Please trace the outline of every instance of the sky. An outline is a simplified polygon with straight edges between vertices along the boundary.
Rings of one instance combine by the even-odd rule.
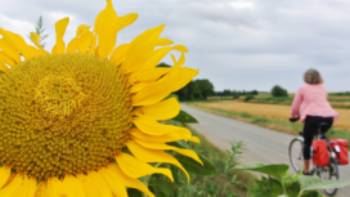
[[[302,84],[302,76],[305,70],[309,68],[319,69],[323,75],[328,91],[341,91],[350,90],[350,1],[346,0],[114,0],[114,4],[120,15],[135,12],[139,13],[139,20],[120,33],[120,43],[129,41],[136,35],[149,28],[162,24],[166,24],[166,29],[163,36],[172,39],[177,43],[186,45],[190,51],[187,57],[187,65],[195,67],[200,70],[199,78],[208,78],[214,83],[216,90],[231,89],[241,90],[246,89],[270,90],[273,85],[278,84],[293,92]],[[93,24],[95,16],[105,5],[104,0],[0,0],[0,26],[26,36],[32,31],[39,16],[43,16],[46,32],[50,35],[47,41],[48,46],[52,46],[54,37],[53,30],[55,21],[66,16],[70,17],[71,21],[66,37],[68,41],[75,33],[75,27],[80,23]]]

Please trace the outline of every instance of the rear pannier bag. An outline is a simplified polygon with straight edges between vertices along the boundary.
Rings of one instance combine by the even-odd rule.
[[[336,158],[339,165],[347,165],[349,163],[348,146],[348,141],[344,139],[334,139],[332,140],[331,141],[331,145],[334,150],[335,150],[336,154]]]
[[[327,142],[324,140],[314,140],[312,145],[313,153],[312,157],[314,165],[318,166],[319,167],[323,167],[328,165],[329,163],[330,157],[329,152],[327,146]]]

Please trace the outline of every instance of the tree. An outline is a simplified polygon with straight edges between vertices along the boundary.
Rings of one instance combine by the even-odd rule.
[[[206,99],[210,96],[214,95],[214,85],[207,79],[199,79],[194,81],[196,89],[199,90],[200,94],[199,98]]]
[[[208,96],[214,95],[215,91],[214,90],[214,85],[207,79],[198,79],[191,82],[183,88],[176,93],[179,99],[183,101],[186,100],[204,100],[208,98]]]
[[[288,97],[288,91],[282,87],[278,85],[275,85],[271,90],[271,95],[274,97]]]

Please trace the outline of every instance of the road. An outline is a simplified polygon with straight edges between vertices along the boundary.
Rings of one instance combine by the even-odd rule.
[[[229,149],[232,143],[242,141],[244,144],[243,154],[241,159],[243,164],[256,163],[264,163],[268,164],[275,163],[289,163],[288,154],[288,147],[289,143],[294,136],[259,127],[251,124],[244,123],[228,118],[219,116],[190,107],[183,104],[182,108],[196,118],[200,122],[197,124],[190,125],[201,134],[205,136],[208,140],[221,149]],[[340,167],[341,178],[348,180],[350,179],[350,166]],[[338,193],[337,197],[350,197],[350,187],[346,187],[341,189]]]

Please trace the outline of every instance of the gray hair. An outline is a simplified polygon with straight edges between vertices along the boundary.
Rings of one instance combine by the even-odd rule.
[[[304,75],[304,79],[305,83],[312,84],[310,85],[315,85],[323,83],[323,80],[321,75],[319,71],[315,69],[308,69],[305,73]]]

